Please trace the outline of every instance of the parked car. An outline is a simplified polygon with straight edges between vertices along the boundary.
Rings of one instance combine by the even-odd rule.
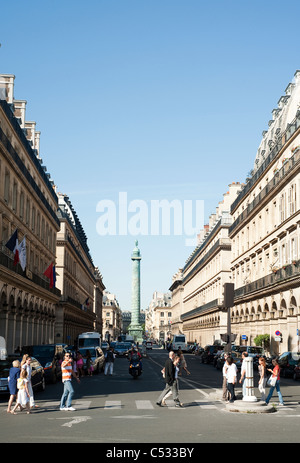
[[[61,378],[61,363],[63,359],[64,353],[67,346],[66,344],[46,344],[42,345],[38,345],[24,346],[22,349],[22,354],[28,354],[35,357],[40,363],[44,369],[46,382],[56,383],[57,380]]]
[[[146,341],[146,349],[151,349],[152,351],[152,341]]]
[[[293,379],[296,380],[300,378],[300,362],[297,362],[299,363],[295,366],[294,370]]]
[[[247,352],[249,357],[256,357],[258,358],[264,356],[264,350],[262,347],[258,346],[234,346],[234,351],[242,353],[243,352]]]
[[[128,351],[129,351],[131,347],[131,342],[130,345],[127,343],[117,343],[114,348],[114,352],[117,356],[118,357],[123,357],[128,356]]]
[[[38,390],[45,390],[45,375],[44,370],[42,366],[38,360],[31,356],[31,366],[32,370],[31,379],[33,390],[34,392]],[[21,363],[21,358],[14,356],[8,356],[6,360],[0,360],[0,394],[9,394],[8,381],[9,371],[12,366],[12,362],[15,360],[19,360]]]
[[[89,347],[87,348],[82,348],[78,349],[82,356],[84,361],[83,370],[86,371],[86,363],[88,352],[88,350],[91,356],[93,371],[94,373],[98,373],[104,369],[104,365],[105,359],[104,354],[101,348],[99,347]]]
[[[200,359],[201,363],[207,363],[205,364],[213,363],[215,355],[219,352],[217,351],[222,351],[224,348],[224,346],[212,345],[206,345],[203,352],[200,356]]]
[[[236,364],[238,370],[241,370],[242,360],[242,354],[237,352],[232,352],[231,355],[235,364]],[[216,367],[218,370],[222,370],[225,361],[224,356],[225,352],[222,352],[218,358],[216,363]]]
[[[297,366],[300,359],[300,352],[289,352],[291,351],[283,353],[278,359],[278,361],[280,368],[280,376],[283,377],[293,377],[295,368]]]

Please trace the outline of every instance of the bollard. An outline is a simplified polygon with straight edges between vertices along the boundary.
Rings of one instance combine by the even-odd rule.
[[[244,360],[246,368],[245,383],[246,381],[246,396],[243,397],[243,401],[248,402],[254,402],[258,401],[254,393],[254,387],[253,366],[253,358],[251,357],[246,357]]]

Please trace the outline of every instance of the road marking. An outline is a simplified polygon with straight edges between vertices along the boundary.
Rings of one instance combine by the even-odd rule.
[[[107,401],[106,400],[104,409],[121,409],[121,401]]]
[[[77,409],[80,410],[87,409],[90,407],[91,401],[91,400],[77,400],[72,402],[72,406]],[[60,401],[50,401],[52,402],[47,402],[41,406],[41,408],[50,409],[56,409],[60,407]]]
[[[74,403],[74,408],[76,408],[76,410],[89,409],[90,405],[92,401],[90,400],[76,400]]]
[[[62,426],[64,427],[68,427],[70,428],[74,425],[85,422],[90,419],[92,418],[88,416],[79,416],[77,417],[73,417],[71,421],[68,422],[63,424]],[[64,418],[56,418],[62,420],[70,419],[66,417]]]
[[[150,400],[137,400],[135,401],[137,409],[152,409],[154,408]]]
[[[157,419],[157,417],[152,415],[122,415],[118,416],[114,416],[110,418],[117,419],[115,418],[120,419]]]

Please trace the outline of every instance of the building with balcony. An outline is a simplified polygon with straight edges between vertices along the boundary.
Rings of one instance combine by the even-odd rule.
[[[262,140],[256,155],[252,175],[232,205],[231,210],[233,222],[228,233],[232,244],[232,260],[231,265],[232,281],[235,285],[235,304],[231,314],[232,331],[238,335],[237,342],[241,342],[241,335],[247,336],[247,344],[253,344],[253,339],[259,334],[269,334],[271,339],[271,352],[276,354],[291,350],[298,350],[298,339],[297,332],[300,320],[300,290],[299,286],[300,266],[299,254],[300,242],[300,71],[296,71],[293,82],[288,85],[283,96],[279,99],[277,108],[272,111],[272,118],[268,124],[268,129],[262,132]],[[276,331],[282,333],[275,339]]]
[[[102,294],[105,288],[98,268],[94,266],[87,244],[87,239],[79,220],[67,196],[58,194],[40,154],[40,132],[36,130],[36,122],[26,121],[26,101],[14,99],[14,87],[15,75],[0,75],[0,334],[6,341],[8,353],[13,353],[17,347],[34,344],[45,344],[57,342],[73,343],[79,333],[88,330],[102,331]],[[14,261],[15,253],[6,246],[9,239],[16,233],[19,244],[23,243],[22,260],[18,263]],[[55,282],[43,273],[55,263],[55,272],[51,274]]]
[[[56,251],[56,235],[61,227],[57,216],[58,200],[50,176],[41,158],[39,150],[40,133],[36,131],[34,122],[26,122],[26,101],[14,99],[14,87],[15,75],[0,75],[0,335],[6,339],[8,353],[12,353],[19,346],[35,343],[49,343],[55,341],[55,328],[57,308],[60,300],[60,292],[56,287],[50,288],[49,281],[43,274],[50,263],[55,261]],[[26,260],[14,265],[14,253],[4,246],[16,230],[19,243],[23,242]]]
[[[174,275],[171,287],[169,288],[172,293],[172,334],[185,333],[189,343],[196,342],[203,346],[221,340],[221,334],[226,334],[227,324],[226,314],[222,311],[223,305],[223,284],[231,281],[231,242],[229,236],[229,229],[232,223],[230,208],[242,187],[240,183],[229,184],[229,190],[223,195],[223,199],[218,205],[215,212],[209,218],[209,222],[198,235],[198,244],[187,260],[183,268]]]
[[[57,287],[61,293],[60,303],[57,309],[56,324],[55,342],[65,342],[73,345],[79,333],[89,331],[95,331],[102,333],[102,300],[105,287],[102,280],[102,276],[97,267],[95,267],[87,244],[87,238],[80,221],[74,209],[68,196],[58,192],[58,216],[60,223],[60,229],[57,235],[56,259]]]

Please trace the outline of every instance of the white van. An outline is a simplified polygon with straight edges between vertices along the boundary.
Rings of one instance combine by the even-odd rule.
[[[86,332],[79,335],[78,336],[78,348],[89,347],[101,347],[101,337],[100,333],[94,332]]]
[[[179,348],[180,347],[183,352],[186,352],[188,349],[187,345],[186,336],[183,334],[175,334],[172,336],[171,343],[171,347],[173,351],[177,351]]]

